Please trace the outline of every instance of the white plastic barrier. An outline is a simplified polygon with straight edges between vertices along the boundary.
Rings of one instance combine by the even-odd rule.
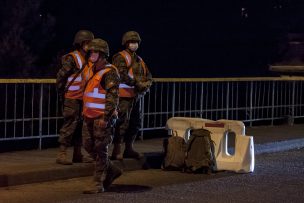
[[[223,123],[228,124],[228,128],[234,132],[239,135],[245,135],[245,126],[243,122],[241,121],[233,120],[229,120],[221,119],[216,121],[219,122]]]
[[[237,133],[235,136],[235,150],[234,155],[230,155],[228,151],[227,144],[228,146],[228,130],[222,137],[220,140],[218,149],[218,153],[216,154],[216,158],[217,170],[227,170],[234,171],[238,173],[244,173],[253,172],[255,164],[254,147],[253,137],[251,136],[238,135]]]
[[[249,172],[253,172],[255,163],[254,158],[254,144],[252,136],[245,136],[245,126],[242,121],[226,120],[222,120],[214,121],[206,119],[197,118],[181,117],[171,117],[167,122],[167,129],[171,130],[176,132],[178,136],[184,137],[187,141],[189,137],[189,128],[203,128],[209,130],[211,133],[211,137],[215,144],[215,156],[217,165],[216,170],[229,170],[241,173]],[[228,151],[228,132],[235,132],[235,151],[234,155],[230,155]]]
[[[175,117],[173,118],[168,120],[166,124],[166,127],[169,132],[169,134],[181,137],[187,140],[189,136],[189,130],[191,127],[191,123],[188,121],[183,119],[179,119],[179,117]]]
[[[185,141],[187,141],[189,137],[189,129],[192,128],[202,128],[200,127],[195,127],[201,125],[202,123],[209,122],[215,122],[212,120],[199,118],[181,117],[173,117],[169,119],[168,118],[166,125],[166,129],[169,130],[169,134],[175,133],[173,134],[184,138],[187,140]]]

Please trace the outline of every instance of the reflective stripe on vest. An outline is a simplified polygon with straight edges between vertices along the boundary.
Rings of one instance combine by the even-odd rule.
[[[85,106],[88,108],[105,109],[105,104],[100,104],[88,102],[84,104],[86,105]]]
[[[135,96],[134,87],[135,86],[130,86],[126,84],[122,83],[119,86],[119,96],[122,97],[127,97],[131,98]],[[125,60],[127,67],[129,67],[128,74],[129,77],[133,79],[134,79],[133,70],[131,66],[132,62],[132,60],[131,56],[128,52],[124,50],[125,51],[121,51],[120,53],[123,57]]]
[[[80,86],[70,86],[68,89],[68,91],[76,91],[80,89]]]
[[[132,63],[132,57],[131,56],[127,51],[123,50],[124,51],[119,52],[123,57],[125,60],[127,67],[130,67]]]
[[[98,98],[105,99],[105,94],[102,94],[98,92],[98,88],[94,88],[93,92],[91,92],[85,93],[85,96],[94,98]]]
[[[74,51],[73,53],[75,56],[77,60],[76,61],[78,66],[78,70],[79,68],[80,70],[83,65],[83,61],[82,58],[79,53],[78,51]]]
[[[109,72],[112,68],[106,68],[102,70],[101,70],[97,73],[89,80],[85,90],[84,92],[83,99],[84,104],[83,107],[83,115],[89,118],[96,118],[101,116],[104,114],[106,99],[106,92],[102,87],[100,84],[105,73]],[[109,67],[112,65],[109,65],[105,67]]]
[[[93,64],[89,61],[88,62],[84,68],[84,70],[83,70],[81,75],[82,79],[82,81],[85,87],[85,83],[93,76],[93,72],[92,68]]]
[[[83,93],[83,88],[82,77],[80,74],[73,82],[68,89],[68,90],[65,95],[66,98],[75,99],[82,99]],[[76,51],[69,53],[73,58],[75,62],[78,69],[81,69],[84,63],[84,59],[78,51],[76,49]],[[68,78],[67,86],[68,84],[72,81],[76,74],[77,73],[73,74]]]
[[[130,86],[124,83],[121,83],[119,86],[119,96],[122,97],[135,97],[134,86]],[[132,79],[134,79],[133,68],[131,67],[132,63],[132,58],[130,54],[125,50],[122,50],[124,51],[119,52],[124,59],[128,68],[129,68],[128,72],[128,76]],[[145,77],[147,73],[147,70],[144,62],[141,57],[138,56],[139,60],[140,59],[141,66],[143,69],[143,73]]]
[[[134,86],[130,86],[126,84],[122,83],[119,85],[119,88],[134,88]]]
[[[127,67],[130,68],[129,71],[129,73],[131,68],[132,72],[133,72],[131,65],[132,65],[132,59],[131,55],[126,51],[124,50],[120,52],[119,52],[123,57],[125,60]],[[140,56],[137,55],[137,56],[140,60],[141,66],[143,68],[144,76],[148,75],[147,74],[147,69],[145,64],[143,60]]]
[[[77,76],[79,77],[75,78],[74,82],[81,82],[82,81],[82,77],[81,76]],[[68,83],[69,82],[73,80],[73,77],[69,77],[68,79]]]

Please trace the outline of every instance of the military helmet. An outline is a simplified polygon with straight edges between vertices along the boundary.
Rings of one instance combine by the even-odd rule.
[[[90,41],[94,39],[94,35],[91,31],[85,30],[79,30],[76,34],[74,38],[73,46],[74,45],[79,44],[80,46],[82,42],[86,41]]]
[[[122,45],[124,45],[129,41],[138,41],[139,44],[141,41],[140,35],[135,31],[129,31],[125,33],[122,38]]]
[[[91,51],[98,51],[103,52],[108,58],[109,56],[109,47],[107,42],[102,39],[98,38],[94,39],[88,44],[88,50]]]

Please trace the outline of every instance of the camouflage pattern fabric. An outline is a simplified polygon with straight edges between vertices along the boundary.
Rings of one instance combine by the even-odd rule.
[[[139,130],[141,126],[141,121],[139,109],[139,100],[138,100],[134,98],[120,98],[119,108],[119,112],[118,116],[119,120],[115,129],[115,134],[113,142],[116,143],[121,143],[124,139],[124,142],[129,143],[133,142],[135,139]]]
[[[63,112],[64,122],[61,130],[60,128],[59,143],[66,146],[70,146],[72,143],[72,138],[75,146],[81,146],[81,131],[82,123],[81,119],[82,107],[82,100],[71,99],[65,98],[63,104]],[[71,55],[64,55],[62,58],[62,64],[61,68],[58,72],[56,81],[57,89],[59,96],[63,99],[64,95],[64,91],[67,83],[68,77],[75,73],[79,70],[77,67],[76,63]]]
[[[85,149],[92,157],[96,157],[96,165],[95,170],[97,173],[100,172],[104,172],[109,163],[108,154],[108,145],[110,145],[112,141],[113,137],[112,127],[109,124],[105,127],[101,126],[100,123],[104,122],[104,118],[101,118],[97,119],[85,119],[82,130],[83,140],[83,145]]]
[[[126,51],[130,54],[132,58],[132,62],[131,66],[133,70],[134,78],[134,79],[130,78],[128,75],[129,68],[126,63],[125,60],[122,55],[118,53],[113,56],[113,65],[115,65],[118,69],[120,76],[121,83],[124,83],[130,86],[135,86],[135,92],[136,90],[138,94],[140,94],[144,91],[139,91],[139,90],[144,82],[148,91],[148,89],[149,89],[152,84],[152,76],[147,66],[146,67],[147,72],[145,76],[144,73],[144,68],[143,68],[139,58],[136,53],[131,53],[128,49],[124,50]]]
[[[106,107],[104,116],[98,118],[90,119],[85,117],[82,131],[83,141],[83,145],[86,150],[92,157],[96,157],[95,173],[94,177],[98,179],[96,182],[100,182],[100,177],[104,174],[111,163],[108,157],[108,146],[112,143],[113,137],[113,128],[111,125],[113,117],[112,116],[113,112],[117,109],[118,105],[119,77],[117,71],[114,69],[105,74],[101,82],[101,86],[106,90]]]
[[[82,105],[82,100],[70,99],[69,100],[68,98],[64,100],[63,108],[63,112],[64,122],[62,128],[60,129],[60,133],[58,142],[63,145],[66,146],[71,146],[73,140],[73,142],[74,146],[81,146],[82,141],[81,137],[82,119],[81,121]]]
[[[71,55],[64,55],[62,58],[62,60],[61,67],[57,74],[56,84],[58,93],[62,98],[64,95],[64,91],[67,84],[68,77],[72,75],[73,74],[77,73],[79,69],[77,67],[76,63]]]
[[[120,79],[118,74],[116,70],[114,69],[112,69],[112,70],[105,74],[104,79],[101,83],[102,87],[106,90],[106,95],[105,114],[105,121],[110,121],[114,111],[117,110],[118,105],[119,101],[119,85]]]
[[[152,84],[152,76],[149,70],[146,65],[147,72],[144,76],[144,70],[140,61],[136,53],[132,53],[127,49],[126,49],[132,57],[132,65],[131,65],[133,69],[134,79],[130,78],[128,75],[129,68],[128,68],[124,58],[119,53],[113,56],[113,64],[117,67],[120,74],[121,82],[131,86],[135,86],[135,91],[136,95],[135,98],[120,98],[119,103],[119,122],[118,122],[115,130],[114,143],[120,143],[124,139],[126,143],[134,141],[136,137],[140,127],[141,122],[139,110],[139,97],[144,93],[149,90],[149,89]]]

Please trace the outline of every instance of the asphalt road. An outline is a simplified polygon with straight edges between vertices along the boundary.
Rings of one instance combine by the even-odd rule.
[[[57,181],[35,184],[22,185],[6,188],[0,188],[0,202],[5,203],[42,202],[46,203],[51,202],[83,202],[87,203],[94,202],[139,202],[143,203],[154,202],[215,202],[285,202],[304,202],[304,149],[299,149],[290,151],[267,154],[263,154],[256,156],[256,165],[254,173],[248,174],[236,174],[232,172],[220,172],[212,175],[196,174],[187,174],[179,172],[167,172],[155,169],[127,172],[119,179],[115,183],[109,192],[93,195],[83,195],[82,191],[92,178],[90,177],[79,178],[62,181]]]

